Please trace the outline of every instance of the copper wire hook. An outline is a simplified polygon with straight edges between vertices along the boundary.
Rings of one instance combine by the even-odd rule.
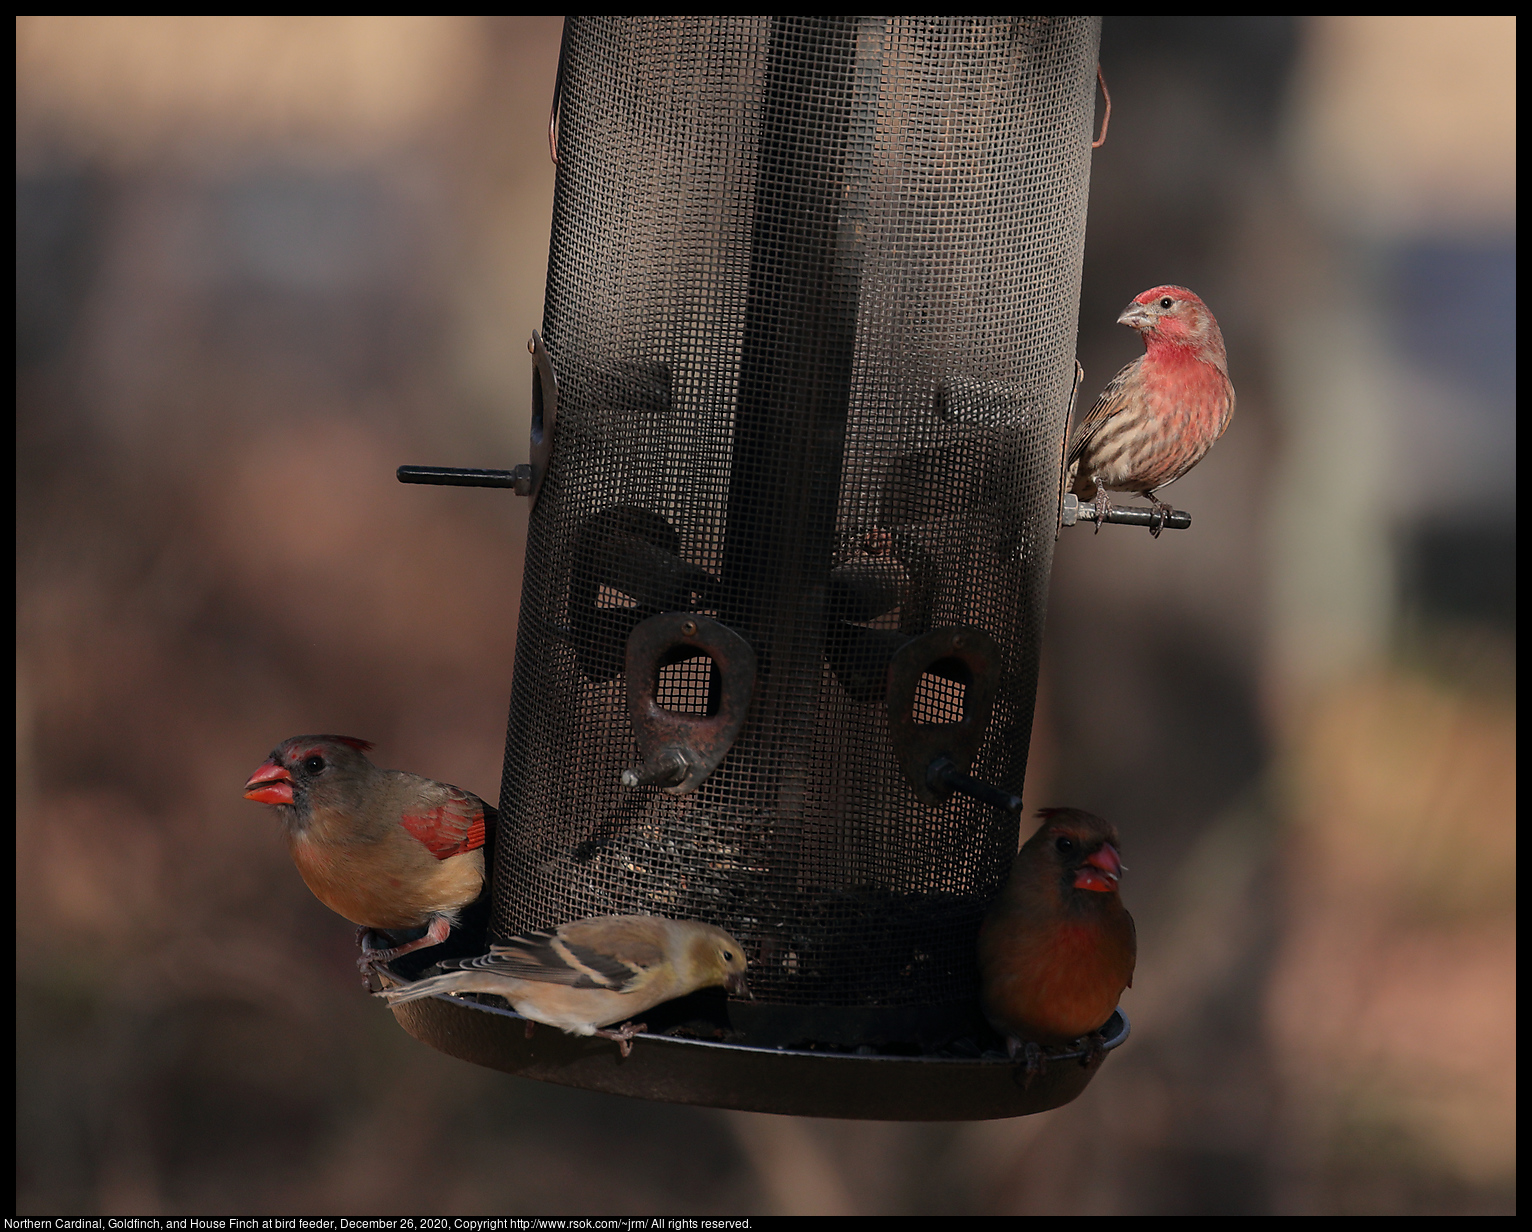
[[[1091,149],[1101,148],[1105,141],[1111,113],[1111,102],[1102,71],[1098,61],[1097,70],[1097,76],[1103,98],[1105,102],[1105,110],[1099,136],[1092,144]]]
[[[563,78],[564,74],[568,27],[566,17],[561,39],[561,43],[548,127],[548,139],[551,159],[555,166],[559,165],[558,151],[558,132]]]

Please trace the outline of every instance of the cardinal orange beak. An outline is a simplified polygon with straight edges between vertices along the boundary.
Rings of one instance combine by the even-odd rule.
[[[293,805],[294,801],[291,774],[274,760],[268,760],[257,769],[245,785],[244,798],[269,804]]]
[[[1074,887],[1103,892],[1115,891],[1123,868],[1119,855],[1111,843],[1103,843],[1100,848],[1087,857],[1084,865],[1076,872]]]

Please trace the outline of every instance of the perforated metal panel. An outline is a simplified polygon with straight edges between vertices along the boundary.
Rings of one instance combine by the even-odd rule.
[[[1099,18],[625,18],[569,18],[562,74],[558,171],[543,335],[561,384],[552,460],[531,519],[506,757],[493,919],[501,936],[594,914],[644,912],[714,921],[746,943],[757,1007],[812,1008],[798,1034],[858,1038],[857,1019],[919,1023],[891,1011],[972,1004],[976,927],[1018,844],[1016,818],[960,795],[936,808],[920,803],[890,749],[883,680],[892,650],[934,627],[977,626],[997,641],[1005,659],[997,704],[973,775],[1021,792],[1059,496],[1060,449],[1072,381]],[[687,796],[618,781],[639,759],[623,678],[625,638],[643,618],[678,609],[704,613],[745,636],[759,668],[744,728],[717,771]],[[694,714],[710,707],[710,660],[695,657],[660,669],[660,704]],[[962,704],[962,685],[928,674],[916,695],[916,716],[940,722]]]

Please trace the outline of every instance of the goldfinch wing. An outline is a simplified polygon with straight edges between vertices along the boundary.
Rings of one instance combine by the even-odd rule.
[[[441,963],[443,968],[487,971],[529,981],[629,993],[643,983],[666,961],[666,955],[656,939],[654,926],[638,924],[633,917],[606,917],[566,924],[555,931],[532,932],[491,947],[486,955]]]

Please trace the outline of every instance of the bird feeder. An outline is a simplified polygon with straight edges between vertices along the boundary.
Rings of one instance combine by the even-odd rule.
[[[651,1011],[629,1058],[607,1042],[567,1036],[470,996],[428,998],[394,1009],[406,1031],[452,1055],[525,1076],[629,1095],[769,1112],[886,1119],[971,1119],[1043,1111],[1080,1093],[1103,1054],[1058,1057],[1029,1083],[977,1011],[976,931],[1015,854],[1051,560],[1060,517],[1063,439],[1077,381],[1074,349],[1087,203],[1099,18],[611,17],[568,18],[555,97],[556,188],[543,329],[535,336],[533,460],[511,473],[401,468],[401,479],[510,485],[532,500],[502,789],[490,932],[503,937],[592,915],[642,913],[716,923],[746,946],[753,1000],[730,1000],[716,988]],[[1127,1036],[1120,1013],[1104,1031],[1108,1050]]]

